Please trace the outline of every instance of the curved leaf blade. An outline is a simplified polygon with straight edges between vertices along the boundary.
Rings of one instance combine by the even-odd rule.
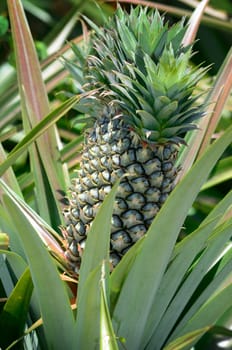
[[[100,319],[101,299],[99,286],[101,279],[101,268],[103,261],[105,261],[106,267],[105,277],[108,282],[109,274],[109,254],[110,238],[111,220],[116,192],[120,181],[118,180],[115,184],[112,189],[103,202],[91,226],[87,239],[82,261],[80,272],[80,280],[78,288],[77,313],[77,316],[75,328],[75,345],[82,349],[91,349],[99,343],[100,331]]]
[[[117,350],[119,349],[117,344],[116,337],[114,332],[110,315],[108,306],[106,289],[105,268],[104,264],[103,262],[102,269],[102,275],[100,283],[100,350]]]
[[[172,342],[166,346],[165,346],[163,350],[175,350],[190,349],[190,347],[196,343],[206,332],[210,330],[211,327],[204,327],[191,332],[190,332],[176,339]]]

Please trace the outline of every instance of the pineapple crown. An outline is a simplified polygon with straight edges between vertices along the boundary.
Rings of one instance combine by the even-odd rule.
[[[193,91],[197,83],[205,73],[206,69],[194,67],[190,64],[192,53],[192,46],[183,47],[181,43],[187,28],[182,20],[171,27],[166,23],[157,10],[150,10],[140,7],[131,10],[129,14],[125,12],[119,7],[113,17],[105,19],[104,27],[100,28],[87,19],[93,29],[93,33],[91,38],[92,46],[85,61],[84,75],[82,77],[82,91],[90,91],[89,98],[83,97],[79,106],[80,110],[84,108],[93,117],[97,118],[100,110],[110,105],[114,111],[118,111],[118,115],[125,120],[136,133],[147,143],[183,143],[186,132],[196,128],[194,121],[203,115],[203,108],[195,105],[195,103],[199,96],[193,95]]]

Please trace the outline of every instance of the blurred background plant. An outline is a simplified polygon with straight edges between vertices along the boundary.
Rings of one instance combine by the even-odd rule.
[[[73,60],[73,53],[68,42],[80,43],[87,30],[86,25],[79,14],[83,14],[99,25],[103,24],[102,11],[107,15],[112,15],[116,7],[116,2],[70,0],[62,1],[35,1],[22,1],[41,66],[43,80],[39,80],[39,71],[35,69],[31,98],[36,97],[35,105],[20,105],[20,96],[25,93],[22,88],[22,81],[26,90],[30,90],[30,81],[23,73],[27,63],[19,67],[20,51],[14,51],[14,47],[11,30],[13,14],[10,23],[7,2],[1,0],[0,7],[0,74],[1,78],[0,91],[0,159],[3,164],[8,154],[12,156],[9,163],[1,173],[4,190],[0,190],[1,201],[0,214],[0,230],[6,233],[0,234],[0,247],[5,254],[10,241],[11,252],[1,256],[0,265],[0,310],[1,314],[0,325],[1,332],[0,345],[3,349],[22,336],[25,323],[38,331],[35,336],[31,329],[27,330],[30,335],[23,343],[17,343],[16,348],[49,348],[47,337],[42,327],[37,328],[41,323],[40,316],[43,312],[33,292],[33,285],[42,286],[50,276],[53,290],[58,290],[59,282],[53,274],[53,270],[47,272],[46,279],[32,282],[25,257],[30,249],[32,254],[43,254],[36,239],[28,240],[29,247],[25,248],[25,240],[17,237],[17,225],[24,223],[26,234],[33,229],[38,233],[61,266],[61,271],[65,269],[65,259],[60,248],[61,241],[58,226],[64,223],[61,215],[63,194],[67,192],[75,169],[79,163],[83,138],[83,125],[76,122],[80,115],[75,109],[71,109],[76,100],[67,100],[62,91],[76,92],[77,88],[61,62],[61,56]],[[197,36],[195,48],[198,52],[193,58],[194,65],[204,61],[204,66],[213,65],[202,82],[198,89],[205,91],[212,87],[218,74],[223,68],[223,63],[231,47],[232,18],[232,3],[228,0],[211,0],[206,9]],[[225,151],[213,169],[209,179],[202,187],[187,216],[179,238],[183,238],[195,230],[232,188],[232,159],[230,146]],[[198,2],[193,0],[171,1],[133,1],[128,0],[121,3],[126,10],[139,3],[157,7],[161,12],[165,12],[169,22],[173,23],[182,16],[190,17]],[[12,154],[18,144],[27,147],[24,138],[41,119],[37,109],[43,103],[43,114],[48,116],[50,111],[56,111],[50,116],[51,124],[57,121],[51,132],[45,124],[43,131],[49,132],[43,141],[46,147],[38,143],[36,148]],[[211,140],[219,139],[231,124],[232,107],[232,97],[229,96],[218,121],[213,121],[214,129]],[[63,317],[67,322],[66,328],[71,327],[73,321],[66,306],[61,307],[61,300],[66,298],[63,290],[51,303],[59,305],[53,321]],[[70,300],[75,297],[77,279],[69,275],[62,275],[68,282]],[[11,212],[17,212],[16,204],[21,202],[24,212],[31,217],[25,222],[18,212],[18,222]],[[196,349],[204,348],[205,344],[210,348],[213,336],[209,331],[206,336],[196,345]],[[4,191],[13,199],[15,193],[19,196],[15,202],[4,198]],[[224,329],[218,331],[219,335],[230,338],[231,334]],[[17,310],[15,319],[9,319],[10,310]],[[57,247],[52,239],[48,243],[49,234],[57,240]],[[45,157],[48,138],[50,152]],[[32,208],[38,216],[33,216],[28,208]],[[45,267],[48,257],[46,255],[43,262]],[[38,251],[34,249],[34,244],[38,245]],[[30,102],[30,96],[26,96],[26,100]],[[31,313],[28,317],[28,307]],[[225,319],[227,324],[228,318],[224,315]],[[18,71],[18,84],[17,77],[16,67]],[[34,262],[36,269],[37,258]],[[6,183],[10,188],[4,187]]]

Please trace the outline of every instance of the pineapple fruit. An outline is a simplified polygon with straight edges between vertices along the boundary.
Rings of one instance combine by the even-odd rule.
[[[195,121],[203,115],[202,107],[196,106],[197,96],[192,94],[195,86],[204,73],[204,69],[192,67],[190,63],[192,52],[190,47],[180,45],[186,30],[183,20],[169,28],[157,11],[137,7],[128,14],[119,7],[114,17],[106,20],[103,28],[99,28],[92,24],[91,51],[85,60],[76,47],[77,58],[85,66],[80,68],[76,62],[67,64],[80,84],[80,72],[83,72],[81,89],[84,93],[79,106],[80,111],[85,109],[90,126],[86,132],[81,163],[76,177],[73,181],[68,205],[64,210],[66,226],[63,230],[66,243],[66,255],[72,269],[78,274],[82,254],[89,228],[102,202],[117,180],[121,179],[116,197],[112,219],[110,258],[112,267],[116,266],[128,249],[147,232],[148,228],[174,186],[178,170],[175,165],[180,145],[185,143],[184,138],[187,132],[196,128]]]

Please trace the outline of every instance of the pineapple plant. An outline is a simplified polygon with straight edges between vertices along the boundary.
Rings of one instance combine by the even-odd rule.
[[[103,27],[99,28],[89,21],[93,28],[90,41],[91,48],[88,55],[80,60],[84,64],[82,68],[83,76],[81,88],[83,95],[79,104],[79,110],[85,111],[88,123],[80,166],[76,177],[73,181],[68,205],[64,210],[66,225],[63,229],[66,245],[66,256],[73,270],[78,273],[87,235],[90,227],[102,202],[117,180],[121,179],[117,193],[113,211],[110,244],[110,261],[113,269],[135,242],[145,235],[151,223],[175,185],[178,169],[175,163],[181,145],[186,145],[185,137],[187,132],[196,128],[195,121],[203,116],[203,109],[195,103],[199,96],[193,94],[196,84],[206,70],[192,67],[190,63],[192,52],[192,46],[185,47],[181,44],[187,28],[183,20],[170,27],[157,11],[139,7],[132,9],[128,15],[119,6],[113,18],[106,19]],[[80,82],[78,63],[65,62],[73,73],[75,79]],[[81,58],[81,52],[75,47],[77,58]]]
[[[10,0],[8,4],[15,50],[23,115],[27,124],[37,125],[30,131],[25,129],[26,135],[7,156],[0,146],[0,198],[0,218],[2,248],[0,256],[1,264],[1,302],[0,325],[4,332],[0,332],[0,348],[20,347],[34,349],[123,349],[169,350],[174,349],[212,349],[212,343],[208,344],[207,337],[231,337],[231,269],[231,191],[218,202],[197,228],[176,244],[177,237],[189,217],[189,213],[197,195],[206,181],[216,163],[231,143],[232,127],[228,126],[196,162],[167,198],[163,206],[161,202],[156,216],[151,225],[144,216],[144,225],[149,226],[145,235],[128,252],[110,274],[108,267],[109,243],[112,211],[116,212],[119,199],[128,200],[119,193],[117,185],[127,181],[132,186],[135,169],[119,164],[118,181],[100,207],[93,222],[85,223],[85,233],[88,237],[79,275],[69,274],[63,250],[63,239],[53,230],[58,228],[54,216],[61,215],[58,201],[54,202],[51,193],[62,193],[56,181],[60,176],[59,169],[50,171],[58,163],[51,148],[37,148],[41,162],[37,163],[30,175],[34,182],[33,202],[20,188],[25,188],[11,167],[22,153],[31,148],[33,142],[78,101],[79,96],[70,99],[48,114],[40,115],[41,105],[46,105],[46,95],[41,78],[39,62],[32,53],[34,49],[32,40],[28,37],[29,29],[25,20],[20,0]],[[178,156],[179,148],[187,142],[200,150],[200,139],[184,138],[188,127],[197,117],[195,113],[191,81],[180,79],[189,90],[189,94],[183,95],[182,104],[189,103],[189,113],[194,116],[191,122],[186,114],[186,129],[178,132],[178,120],[187,110],[181,108],[179,98],[176,115],[171,108],[169,120],[176,118],[176,133],[163,135],[156,140],[151,132],[166,130],[159,117],[160,126],[145,125],[148,115],[156,116],[160,110],[152,101],[163,103],[162,120],[165,124],[165,96],[171,100],[171,88],[164,90],[160,84],[160,62],[166,48],[154,56],[145,45],[145,40],[139,38],[143,31],[130,24],[130,20],[107,24],[104,34],[123,35],[127,49],[134,39],[125,28],[129,27],[139,44],[129,48],[129,53],[116,46],[104,54],[98,52],[97,45],[107,45],[94,26],[93,43],[88,59],[74,46],[79,61],[83,61],[85,70],[81,84],[82,96],[78,108],[90,116],[84,151],[90,158],[94,131],[100,141],[95,146],[109,145],[110,149],[116,148],[124,140],[106,143],[106,134],[118,130],[119,134],[125,130],[133,140],[137,138],[139,147],[133,145],[137,157],[137,147],[157,151],[154,160],[164,153],[167,145],[173,148]],[[205,100],[208,106],[216,99],[222,108],[228,95],[231,84],[231,51]],[[169,43],[172,38],[185,36],[181,23],[171,34],[166,33],[166,26],[160,18],[168,51],[179,39]],[[82,68],[69,61],[70,68],[77,73],[79,87]],[[87,172],[90,162],[83,153],[82,167],[90,179],[92,174]],[[181,62],[180,56],[192,48],[183,48],[180,43],[181,54],[175,48],[173,56]],[[194,161],[191,147],[186,147],[180,158],[186,160],[186,154]],[[198,82],[197,72],[186,64],[185,73],[196,74],[192,81]],[[52,191],[43,191],[43,180],[49,178]],[[151,27],[153,14],[143,10]],[[155,65],[154,80],[149,79],[151,71],[147,68]],[[209,128],[201,123],[201,131],[208,129],[212,134],[212,123]],[[214,117],[220,118],[221,111],[215,107]],[[181,93],[176,78],[172,82],[176,81],[176,96]],[[80,253],[85,240],[84,235],[78,246]],[[36,117],[43,117],[41,122],[30,123]],[[152,105],[152,111],[145,107],[145,102]],[[106,133],[101,128],[100,119],[106,127]],[[173,176],[173,187],[177,181],[176,172]],[[113,177],[112,167],[105,167]],[[111,150],[106,159],[112,162]],[[221,94],[222,85],[228,92]],[[98,69],[97,65],[109,68],[102,70]],[[1,99],[4,108],[5,98],[4,93]],[[35,159],[34,153],[29,153],[30,159]],[[51,210],[50,218],[45,202]],[[119,219],[124,219],[123,214],[118,213]],[[78,265],[72,264],[73,268],[78,271]],[[4,111],[4,119],[8,120],[8,115]],[[124,151],[118,155],[121,161]],[[139,162],[132,159],[130,165]],[[196,132],[193,136],[198,136],[203,133]],[[77,175],[81,180],[81,169]],[[76,223],[80,222],[80,217],[76,217]],[[165,73],[162,81],[169,76]],[[145,19],[141,27],[146,27]],[[231,163],[231,158],[223,159]],[[59,145],[53,144],[56,151]],[[128,41],[124,35],[131,36]],[[161,93],[156,91],[160,85]],[[136,50],[136,59],[132,56]],[[122,60],[115,61],[116,56]],[[31,298],[33,287],[35,292]],[[121,16],[119,9],[117,16]],[[85,193],[87,199],[88,188]]]

